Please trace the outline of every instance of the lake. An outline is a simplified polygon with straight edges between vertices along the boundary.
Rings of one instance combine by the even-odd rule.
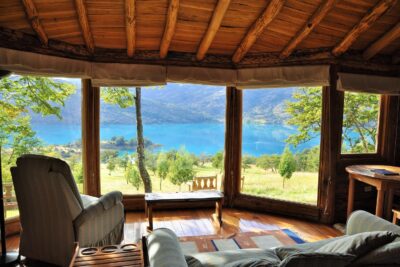
[[[203,153],[210,154],[223,150],[224,144],[225,125],[221,123],[192,123],[190,124],[154,124],[144,125],[144,136],[156,144],[162,145],[160,150],[165,151],[185,147],[189,152],[197,154]],[[281,154],[285,146],[285,139],[291,134],[296,133],[296,128],[283,125],[271,125],[243,124],[243,154],[248,154],[256,156],[263,154]],[[55,144],[60,145],[69,143],[81,139],[81,132],[80,125],[70,124],[43,124],[37,123],[32,125],[33,129],[37,132],[38,137],[43,140],[46,144]],[[103,124],[100,131],[101,135],[101,140],[107,140],[114,136],[124,136],[127,140],[136,137],[136,125],[114,124]],[[320,142],[319,137],[303,144],[292,150],[297,151],[319,145]]]

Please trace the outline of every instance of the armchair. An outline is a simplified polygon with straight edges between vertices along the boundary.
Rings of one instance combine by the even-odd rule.
[[[20,215],[21,227],[20,254],[29,258],[63,266],[68,266],[73,256],[74,243],[78,242],[80,247],[99,246],[120,243],[123,237],[124,215],[124,208],[122,202],[122,193],[115,191],[98,198],[80,194],[67,163],[61,160],[45,156],[31,155],[25,155],[17,159],[17,166],[11,169]]]

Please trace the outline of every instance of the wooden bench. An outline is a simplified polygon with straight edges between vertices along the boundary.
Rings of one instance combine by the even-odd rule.
[[[189,202],[201,202],[212,201],[216,203],[216,213],[218,221],[220,226],[222,226],[222,202],[224,196],[222,192],[216,191],[199,191],[195,192],[190,192],[168,193],[145,193],[145,209],[149,224],[148,229],[153,231],[153,208],[160,204],[166,203]]]

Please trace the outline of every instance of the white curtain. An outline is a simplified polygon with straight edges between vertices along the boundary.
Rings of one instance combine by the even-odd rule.
[[[74,78],[90,78],[91,70],[91,63],[84,61],[38,54],[29,52],[18,51],[4,48],[0,48],[0,68],[2,69],[11,71],[18,74],[25,75],[58,76]]]
[[[34,75],[88,78],[92,79],[94,86],[141,86],[164,85],[167,81],[173,82],[203,84],[210,85],[233,86],[244,89],[249,88],[269,88],[299,86],[322,86],[329,85],[329,66],[325,65],[311,66],[297,66],[239,69],[229,69],[194,67],[172,66],[136,64],[103,63],[91,62],[25,52],[2,48],[0,48],[0,69],[8,70],[20,74],[30,74]]]
[[[231,86],[235,85],[237,77],[237,71],[232,69],[206,68],[196,67],[167,66],[167,81],[170,82],[191,83],[196,84],[214,85]]]
[[[272,88],[298,86],[325,86],[329,85],[329,65],[317,65],[315,66],[290,66],[262,68],[240,69],[238,71],[237,87],[241,89]]]
[[[362,92],[380,94],[396,95],[400,95],[400,78],[396,77],[391,77],[368,75],[359,74],[343,73],[338,74],[339,77],[337,89],[341,91],[345,91]]]
[[[91,76],[93,85],[96,86],[109,86],[107,87],[118,86],[132,87],[139,86],[145,86],[162,85],[166,84],[166,67],[157,65],[131,64],[103,63],[92,63],[92,72]]]

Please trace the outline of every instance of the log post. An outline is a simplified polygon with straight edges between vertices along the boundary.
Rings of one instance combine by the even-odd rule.
[[[84,193],[93,196],[101,196],[100,183],[100,132],[99,128],[100,98],[100,87],[93,87],[90,79],[82,79],[82,158],[84,178]]]

